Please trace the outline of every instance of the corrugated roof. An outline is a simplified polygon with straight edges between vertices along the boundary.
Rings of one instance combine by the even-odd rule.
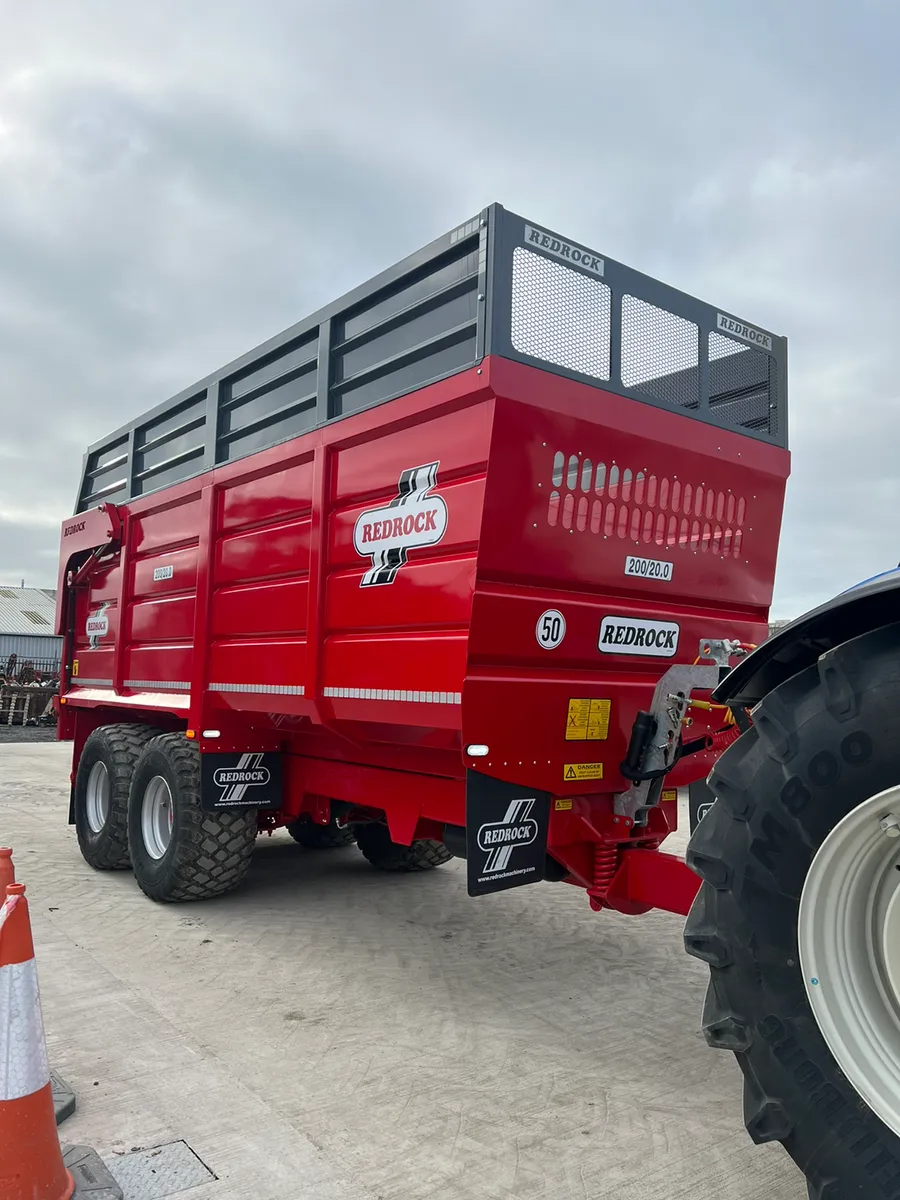
[[[41,589],[0,586],[0,634],[33,635],[53,635],[55,618],[55,591],[48,589]]]

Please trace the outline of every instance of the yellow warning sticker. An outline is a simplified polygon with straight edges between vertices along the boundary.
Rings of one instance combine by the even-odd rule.
[[[582,763],[580,764],[565,764],[563,777],[565,781],[575,781],[598,780],[603,778],[603,763]]]
[[[554,802],[554,807],[555,811],[571,811],[574,803],[572,799],[557,798]]]
[[[565,737],[567,741],[587,741],[608,740],[611,705],[610,699],[569,699]]]
[[[664,802],[672,802],[677,801],[678,796],[677,789],[664,789],[661,793],[661,800]]]
[[[75,658],[72,663],[72,669],[71,673],[74,677],[78,675],[79,667],[79,661]]]

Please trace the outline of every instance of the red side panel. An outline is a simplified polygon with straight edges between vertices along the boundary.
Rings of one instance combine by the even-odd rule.
[[[225,729],[232,741],[285,747],[317,759],[461,777],[466,765],[561,796],[611,794],[628,786],[618,773],[636,711],[648,705],[656,682],[669,665],[694,661],[701,637],[759,641],[766,631],[788,457],[784,451],[667,411],[505,360],[488,360],[475,369],[121,507],[124,573],[115,556],[77,588],[73,701],[167,708],[200,728]],[[658,653],[629,653],[623,640],[602,646],[603,621],[674,631],[672,645]],[[565,635],[551,649],[540,645],[535,629],[550,608],[564,615]],[[668,784],[705,774],[711,760],[698,754]],[[696,714],[691,737],[718,727],[723,715]],[[489,748],[477,762],[460,753],[473,742]],[[656,564],[648,574],[630,574],[633,557]],[[100,632],[89,645],[87,618],[98,619]]]
[[[492,401],[482,400],[393,432],[338,446],[332,459],[322,688],[332,705],[335,718],[458,728],[467,646],[493,409]],[[360,555],[369,543],[353,537],[355,529],[401,522],[405,508],[396,504],[405,474],[432,465],[435,486],[425,489],[426,496],[442,499],[447,522],[432,534],[432,544],[409,549],[406,560],[388,582],[368,582],[377,558]],[[406,523],[414,525],[415,508]]]
[[[198,565],[199,499],[195,491],[179,502],[165,501],[164,496],[154,497],[155,505],[132,515],[126,527],[126,551],[125,614],[122,687],[129,692],[153,691],[185,697],[189,691],[193,652],[193,633]]]
[[[113,560],[95,569],[90,580],[90,594],[85,587],[76,591],[72,645],[73,683],[82,687],[93,686],[112,687],[115,665],[115,652],[120,640],[122,613],[120,603],[121,571],[119,554]],[[89,620],[92,626],[91,633],[87,632]]]
[[[619,773],[636,711],[649,705],[656,682],[671,664],[694,662],[702,637],[758,642],[766,636],[788,460],[786,451],[690,419],[517,364],[495,360],[490,374],[497,400],[469,648],[469,673],[465,690],[464,741],[490,747],[482,768],[505,779],[565,794],[622,791],[629,785]],[[600,642],[604,619],[622,625],[675,630],[674,645],[657,653],[632,653]],[[553,608],[565,618],[565,635],[560,645],[544,650],[535,635],[540,616]],[[712,757],[698,754],[667,781],[674,784],[707,774]],[[695,714],[690,737],[719,727],[725,714]],[[630,559],[650,560],[663,577],[649,578],[627,574]]]
[[[260,708],[264,711],[302,711],[300,700],[308,669],[307,625],[308,621],[311,523],[313,500],[313,447],[288,462],[273,460],[277,469],[224,481],[217,490],[214,513],[209,630],[209,653],[206,675],[210,707]],[[271,698],[276,695],[285,702],[281,705]]]

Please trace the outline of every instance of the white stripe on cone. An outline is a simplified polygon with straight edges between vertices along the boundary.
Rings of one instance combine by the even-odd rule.
[[[49,1083],[50,1073],[46,1049],[35,959],[0,967],[0,1101],[17,1100],[38,1091]]]

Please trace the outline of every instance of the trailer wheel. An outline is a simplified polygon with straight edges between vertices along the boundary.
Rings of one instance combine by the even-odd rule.
[[[127,868],[130,864],[128,846],[128,804],[130,787],[135,766],[146,743],[161,733],[157,728],[136,724],[116,724],[98,727],[86,739],[77,769],[74,793],[74,820],[79,847],[86,862],[94,868],[103,870]]]
[[[709,964],[711,978],[702,1022],[709,1045],[733,1051],[744,1075],[744,1121],[754,1142],[781,1141],[808,1181],[811,1200],[900,1196],[900,837],[900,625],[869,632],[822,655],[818,663],[775,688],[753,712],[754,726],[718,761],[710,780],[717,800],[690,840],[687,862],[704,881],[685,927],[686,950]]]
[[[428,870],[447,863],[453,856],[442,843],[432,840],[416,840],[409,846],[392,842],[387,825],[375,822],[358,824],[354,828],[355,839],[362,854],[374,867],[386,871],[407,873]]]
[[[133,872],[142,891],[155,901],[172,902],[209,898],[230,891],[241,882],[249,865],[257,831],[257,808],[204,812],[200,806],[200,750],[181,734],[164,734],[147,743],[136,767],[132,783],[129,804],[129,840]]]
[[[304,816],[286,826],[286,830],[296,842],[309,849],[334,849],[348,846],[355,841],[353,832],[345,826],[340,826],[334,818],[328,825],[320,825]]]

